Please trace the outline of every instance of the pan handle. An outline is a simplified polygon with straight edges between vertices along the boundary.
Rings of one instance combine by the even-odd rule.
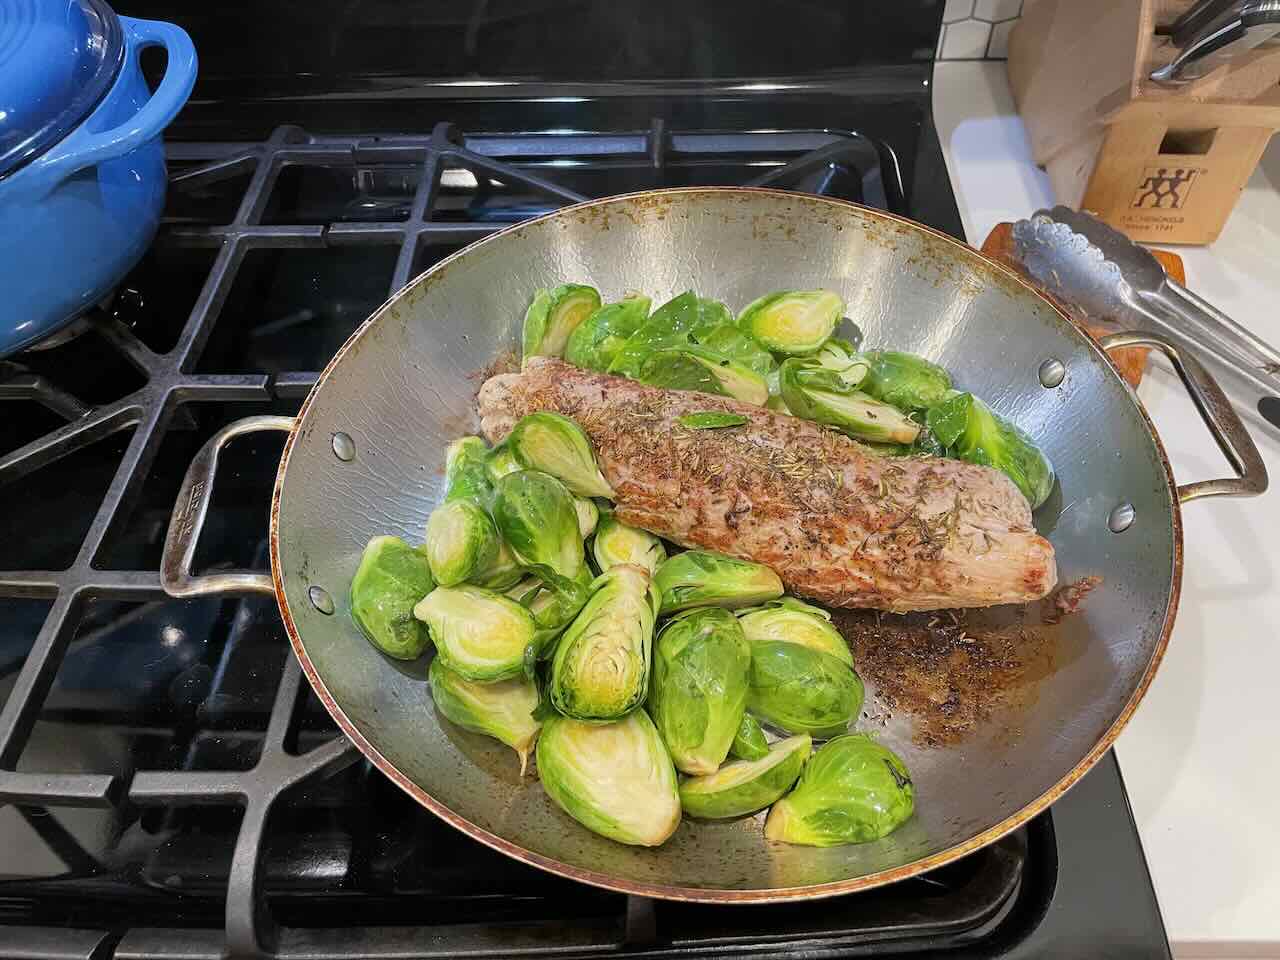
[[[261,415],[244,418],[226,425],[209,439],[195,456],[185,476],[171,518],[161,559],[161,585],[168,595],[181,598],[225,594],[275,594],[271,575],[246,571],[232,571],[195,576],[192,570],[198,539],[204,523],[222,448],[235,437],[268,430],[291,431],[295,422],[292,417]]]
[[[1148,332],[1133,331],[1110,334],[1098,339],[1105,351],[1134,346],[1146,346],[1160,350],[1170,361],[1190,395],[1205,424],[1236,473],[1235,477],[1214,479],[1178,485],[1177,492],[1180,503],[1211,496],[1258,496],[1268,488],[1267,469],[1254,442],[1219,385],[1196,358],[1162,337]]]

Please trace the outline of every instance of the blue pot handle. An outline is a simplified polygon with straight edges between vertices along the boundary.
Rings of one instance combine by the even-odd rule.
[[[157,89],[140,110],[126,121],[105,131],[90,132],[83,124],[33,164],[46,185],[53,186],[82,169],[126,154],[160,134],[186,102],[194,85],[197,69],[197,56],[190,37],[181,27],[165,22],[135,19],[121,16],[119,20],[124,31],[127,59],[138,57],[141,50],[151,46],[163,46],[169,55],[165,73]],[[117,81],[98,109],[109,104],[112,98],[129,95],[128,84]]]

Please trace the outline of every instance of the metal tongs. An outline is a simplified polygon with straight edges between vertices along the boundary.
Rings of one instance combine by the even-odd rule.
[[[1155,256],[1120,232],[1090,215],[1060,205],[1013,224],[1013,250],[1030,275],[1049,292],[1095,317],[1132,325],[1134,318],[1196,351],[1203,351],[1248,379],[1266,395],[1280,395],[1280,351],[1168,276]]]

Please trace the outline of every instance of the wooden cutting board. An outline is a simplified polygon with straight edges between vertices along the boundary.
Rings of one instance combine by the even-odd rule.
[[[1063,301],[1051,294],[1027,274],[1014,254],[1011,222],[1003,222],[995,226],[981,247],[983,253],[1016,271],[1057,305],[1084,331],[1095,338],[1116,330],[1115,325],[1107,322],[1109,318],[1090,316],[1077,306]],[[1145,348],[1127,348],[1111,352],[1110,357],[1125,380],[1135,388],[1139,385],[1146,365],[1149,350]],[[1160,250],[1151,250],[1173,280],[1185,284],[1185,271],[1182,259],[1176,254]]]

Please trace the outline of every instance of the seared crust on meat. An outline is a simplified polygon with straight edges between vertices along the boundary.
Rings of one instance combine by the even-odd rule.
[[[483,432],[492,443],[503,439],[522,415],[544,409],[576,419],[594,443],[603,473],[616,492],[615,510],[619,519],[685,546],[715,550],[772,566],[791,592],[833,606],[908,611],[1027,602],[1047,595],[1058,581],[1053,547],[1035,532],[1028,503],[1014,484],[997,470],[934,457],[889,458],[820,425],[737,401],[693,392],[656,389],[625,379],[594,373],[551,358],[532,358],[522,373],[493,376],[482,387],[478,398]],[[678,424],[679,415],[706,410],[740,413],[750,420],[740,427],[696,431]]]

